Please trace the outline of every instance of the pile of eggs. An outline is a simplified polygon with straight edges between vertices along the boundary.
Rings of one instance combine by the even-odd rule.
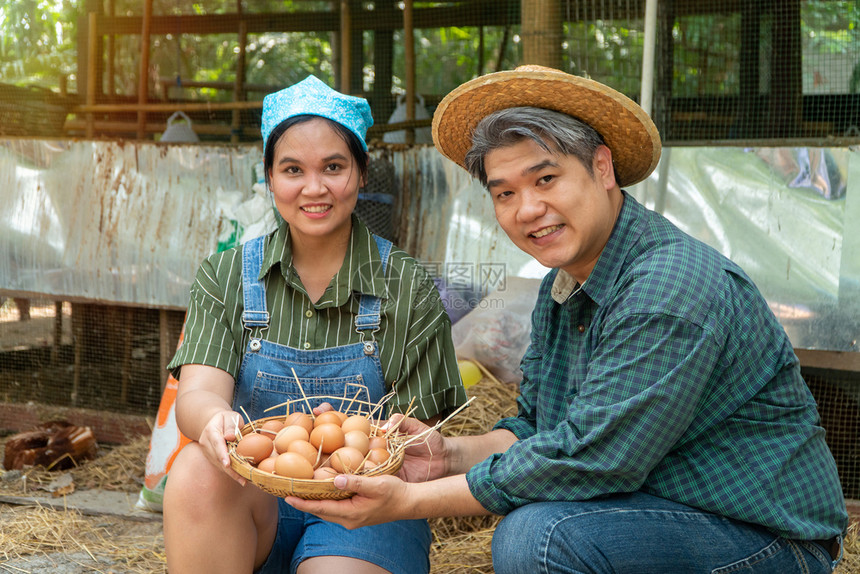
[[[245,433],[235,446],[235,453],[261,471],[280,476],[301,479],[328,479],[342,473],[356,474],[368,470],[386,462],[390,458],[386,436],[374,436],[370,419],[360,414],[349,415],[335,410],[312,417],[302,412],[294,412],[283,418],[270,418],[258,426],[254,425],[254,432]]]

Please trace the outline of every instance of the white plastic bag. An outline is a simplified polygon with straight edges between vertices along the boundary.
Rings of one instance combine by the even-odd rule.
[[[513,277],[508,277],[503,288],[493,292],[484,297],[475,308],[452,326],[452,338],[458,358],[477,360],[501,381],[518,384],[522,378],[520,363],[530,342],[531,316],[542,280]]]
[[[190,118],[183,111],[177,111],[168,118],[167,123],[167,128],[161,136],[159,141],[167,143],[195,143],[200,141],[198,135],[194,132]]]
[[[397,97],[397,106],[389,119],[389,123],[398,123],[406,120],[406,97],[404,93]],[[415,135],[413,143],[422,144],[432,143],[431,128],[418,128],[414,130]],[[415,110],[414,119],[430,119],[430,115],[426,109],[424,100],[421,95],[417,95],[415,101]],[[383,135],[383,141],[387,143],[405,143],[406,139],[406,134],[404,129],[399,131],[387,132]]]

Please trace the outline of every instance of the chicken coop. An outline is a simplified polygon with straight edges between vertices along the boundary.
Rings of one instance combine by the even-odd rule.
[[[105,441],[122,441],[124,432],[147,432],[167,380],[166,366],[179,340],[189,289],[199,262],[207,255],[267,230],[273,216],[261,173],[260,115],[264,96],[314,74],[341,91],[368,98],[374,115],[369,183],[359,201],[358,214],[375,230],[423,261],[466,312],[505,288],[511,278],[537,280],[545,273],[502,236],[479,186],[434,150],[429,138],[430,117],[441,98],[458,84],[484,73],[537,63],[603,81],[641,103],[660,129],[665,151],[656,172],[629,193],[740,264],[757,283],[789,335],[819,406],[847,499],[860,499],[860,210],[860,5],[852,0],[518,0],[401,1],[79,0],[6,3],[0,22],[0,432],[18,431],[50,411],[92,425]]]

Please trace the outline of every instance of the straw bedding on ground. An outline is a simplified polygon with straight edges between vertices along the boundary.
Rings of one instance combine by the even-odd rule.
[[[0,572],[70,574],[89,572],[123,572],[131,574],[166,573],[161,523],[135,521],[113,516],[86,516],[75,510],[59,510],[43,507],[7,505],[0,506]],[[492,534],[499,517],[463,517],[431,520],[435,540],[431,552],[432,574],[492,574],[491,545]],[[138,441],[104,451],[98,458],[70,471],[76,488],[114,490],[137,493],[142,483],[148,438],[142,437]],[[470,407],[446,423],[443,432],[452,435],[474,434],[489,430],[497,419],[514,413],[516,391],[512,386],[485,378],[469,390],[469,395],[477,397]],[[22,475],[0,476],[0,495],[22,495],[51,484],[58,475],[41,469],[31,469]],[[853,524],[846,545],[846,556],[835,574],[860,574],[860,541],[858,537],[858,524]]]

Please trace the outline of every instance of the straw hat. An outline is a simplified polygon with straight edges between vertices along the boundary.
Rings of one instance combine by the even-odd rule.
[[[661,140],[656,126],[640,106],[624,95],[600,83],[542,66],[529,65],[519,67],[514,70],[487,74],[463,84],[445,96],[436,109],[432,125],[432,136],[437,149],[463,168],[465,155],[471,147],[471,136],[478,123],[490,113],[510,107],[529,106],[554,110],[574,117],[590,125],[602,135],[612,153],[620,186],[629,186],[646,179],[656,166],[661,154]]]

